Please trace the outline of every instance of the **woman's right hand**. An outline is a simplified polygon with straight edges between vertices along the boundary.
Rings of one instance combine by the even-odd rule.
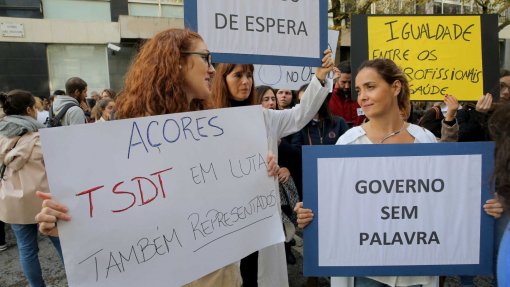
[[[314,215],[311,209],[309,209],[303,208],[303,204],[302,202],[298,202],[295,207],[294,210],[295,211],[297,215],[297,219],[298,227],[300,228],[304,228],[313,220],[314,216]]]
[[[51,193],[45,193],[38,191],[36,192],[36,196],[43,200],[42,206],[42,210],[36,215],[35,219],[39,225],[39,231],[46,235],[58,237],[57,221],[60,220],[68,221],[72,218],[68,214],[68,208],[62,204],[52,199]]]
[[[477,101],[475,110],[481,113],[488,113],[492,105],[493,99],[492,95],[489,93],[485,94],[487,95],[482,95],[480,99]]]

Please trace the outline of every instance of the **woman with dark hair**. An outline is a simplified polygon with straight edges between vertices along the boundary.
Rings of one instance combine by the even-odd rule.
[[[330,145],[335,144],[340,136],[346,132],[349,128],[345,121],[342,117],[334,116],[330,112],[328,103],[325,101],[321,106],[318,112],[310,122],[300,131],[293,136],[292,140],[292,144],[301,148],[302,145]],[[298,98],[300,100],[307,85],[303,85],[298,91]]]
[[[215,107],[220,108],[253,105],[259,104],[255,93],[256,93],[253,77],[254,66],[250,64],[219,64],[216,68],[216,76],[213,81],[212,91],[212,95]]]
[[[406,122],[401,115],[401,111],[409,110],[410,102],[410,92],[408,82],[404,74],[394,62],[388,59],[375,59],[364,62],[360,67],[354,84],[358,94],[358,102],[369,121],[360,126],[352,128],[339,138],[337,144],[341,145],[348,144],[399,144],[422,143],[436,143],[436,137],[429,131],[421,127]],[[354,287],[416,286],[432,287],[437,285],[438,277],[426,276],[379,276],[377,277],[355,277]],[[298,225],[302,228],[306,227],[314,218],[312,210],[303,207],[301,202],[296,205],[295,210],[298,216]],[[494,209],[499,209],[500,204],[492,200],[484,205],[486,212],[494,216]],[[347,286],[347,278],[332,278],[332,286]]]
[[[496,144],[495,152],[494,156],[495,160],[495,166],[493,180],[497,194],[502,199],[505,210],[510,212],[510,104],[505,104],[496,110],[489,121],[489,131]],[[500,244],[499,248],[497,268],[497,274],[498,286],[510,286],[510,224],[508,224]]]
[[[288,89],[277,89],[276,92],[276,96],[278,104],[278,109],[282,110],[285,109],[289,109],[293,107],[296,103],[295,95],[293,91]]]
[[[501,69],[500,72],[500,81],[499,79],[500,85],[500,101],[506,103],[510,101],[510,71],[505,69]]]
[[[45,127],[36,121],[37,113],[34,96],[29,92],[21,90],[13,90],[7,93],[0,93],[0,103],[6,116],[0,120],[0,220],[10,224],[16,238],[19,251],[19,256],[22,269],[30,285],[38,287],[45,286],[38,255],[38,238],[37,225],[34,219],[41,206],[42,201],[36,195],[36,191],[49,192],[38,129]],[[60,244],[58,238],[50,236],[50,239],[61,257]]]
[[[278,141],[283,137],[299,130],[312,118],[326,97],[328,92],[326,77],[334,66],[331,57],[331,52],[328,48],[322,61],[322,67],[318,68],[315,76],[306,92],[301,104],[291,109],[280,111],[268,109],[263,109],[263,113],[268,137],[268,145],[274,154],[278,156]],[[253,81],[253,65],[247,64],[218,64],[217,73],[213,81],[213,90],[212,95],[216,108],[234,107],[258,104]],[[283,287],[288,286],[288,281],[285,251],[283,244],[277,244],[265,248],[247,258],[249,263],[241,261],[241,270],[244,286],[276,286]]]
[[[258,102],[265,108],[270,109],[274,109],[272,110],[278,109],[277,104],[276,96],[272,87],[264,85],[262,85],[256,87],[256,93],[258,96]]]
[[[215,70],[211,62],[211,54],[200,35],[189,30],[179,29],[169,29],[159,33],[145,43],[136,57],[126,76],[124,89],[116,100],[116,119],[122,119],[203,110],[210,107],[211,83]],[[43,204],[43,209],[37,216],[41,233],[57,235],[58,231],[56,224],[57,220],[70,220],[67,208],[47,197]],[[190,283],[185,286],[242,286],[238,263],[233,263]],[[272,176],[276,166],[274,160],[268,159],[269,164],[269,175]]]

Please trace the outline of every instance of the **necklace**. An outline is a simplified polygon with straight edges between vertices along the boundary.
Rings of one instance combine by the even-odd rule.
[[[379,143],[381,144],[386,140],[389,138],[399,134],[404,128],[406,124],[406,123],[404,120],[402,127],[398,130],[388,134],[389,135],[384,136],[380,142]]]

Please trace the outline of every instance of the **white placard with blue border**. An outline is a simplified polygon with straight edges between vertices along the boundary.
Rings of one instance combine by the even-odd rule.
[[[434,144],[310,146],[303,147],[303,166],[304,206],[313,210],[315,216],[313,222],[304,230],[304,276],[370,276],[483,275],[492,273],[493,253],[493,231],[494,219],[485,213],[482,206],[493,194],[490,182],[494,164],[493,157],[494,143],[448,143]]]
[[[213,54],[213,62],[222,63],[257,64],[299,66],[320,66],[324,51],[327,47],[328,34],[327,29],[327,15],[328,5],[327,0],[310,1],[298,0],[262,0],[258,1],[246,0],[185,0],[184,5],[184,22],[186,27],[198,32],[203,38],[209,49]]]

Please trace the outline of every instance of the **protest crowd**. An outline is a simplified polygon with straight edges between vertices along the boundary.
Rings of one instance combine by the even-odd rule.
[[[72,221],[68,207],[52,198],[45,168],[39,129],[79,125],[102,125],[109,121],[204,110],[262,105],[268,143],[268,174],[278,182],[280,212],[285,241],[262,249],[189,283],[184,286],[289,286],[288,266],[297,263],[292,246],[296,244],[296,234],[300,235],[314,219],[314,211],[303,202],[302,146],[322,145],[394,144],[492,141],[496,142],[494,179],[496,194],[480,207],[496,220],[495,248],[498,255],[494,276],[495,286],[510,287],[510,229],[507,225],[510,203],[510,71],[500,70],[499,94],[477,95],[478,102],[459,102],[455,95],[444,95],[443,102],[411,102],[409,83],[401,69],[391,59],[366,60],[360,67],[352,67],[350,61],[343,61],[335,66],[330,49],[324,51],[322,63],[309,83],[297,90],[277,89],[254,82],[254,64],[216,63],[200,34],[184,29],[169,29],[157,34],[143,45],[128,70],[122,90],[89,91],[86,80],[70,74],[63,90],[55,90],[51,96],[35,95],[21,88],[0,93],[0,104],[4,114],[0,122],[0,221],[0,253],[16,244],[19,250],[19,261],[29,286],[38,287],[45,286],[39,258],[38,238],[41,233],[48,236],[63,261],[58,230],[58,221]],[[444,286],[444,276],[396,276],[330,277],[331,286],[379,287],[392,286]],[[474,276],[460,275],[462,286],[474,286]],[[12,228],[17,242],[5,242],[5,231]],[[318,279],[310,276],[306,286],[318,286]],[[326,78],[329,74],[333,75],[333,88]],[[355,69],[356,77],[350,77]]]

